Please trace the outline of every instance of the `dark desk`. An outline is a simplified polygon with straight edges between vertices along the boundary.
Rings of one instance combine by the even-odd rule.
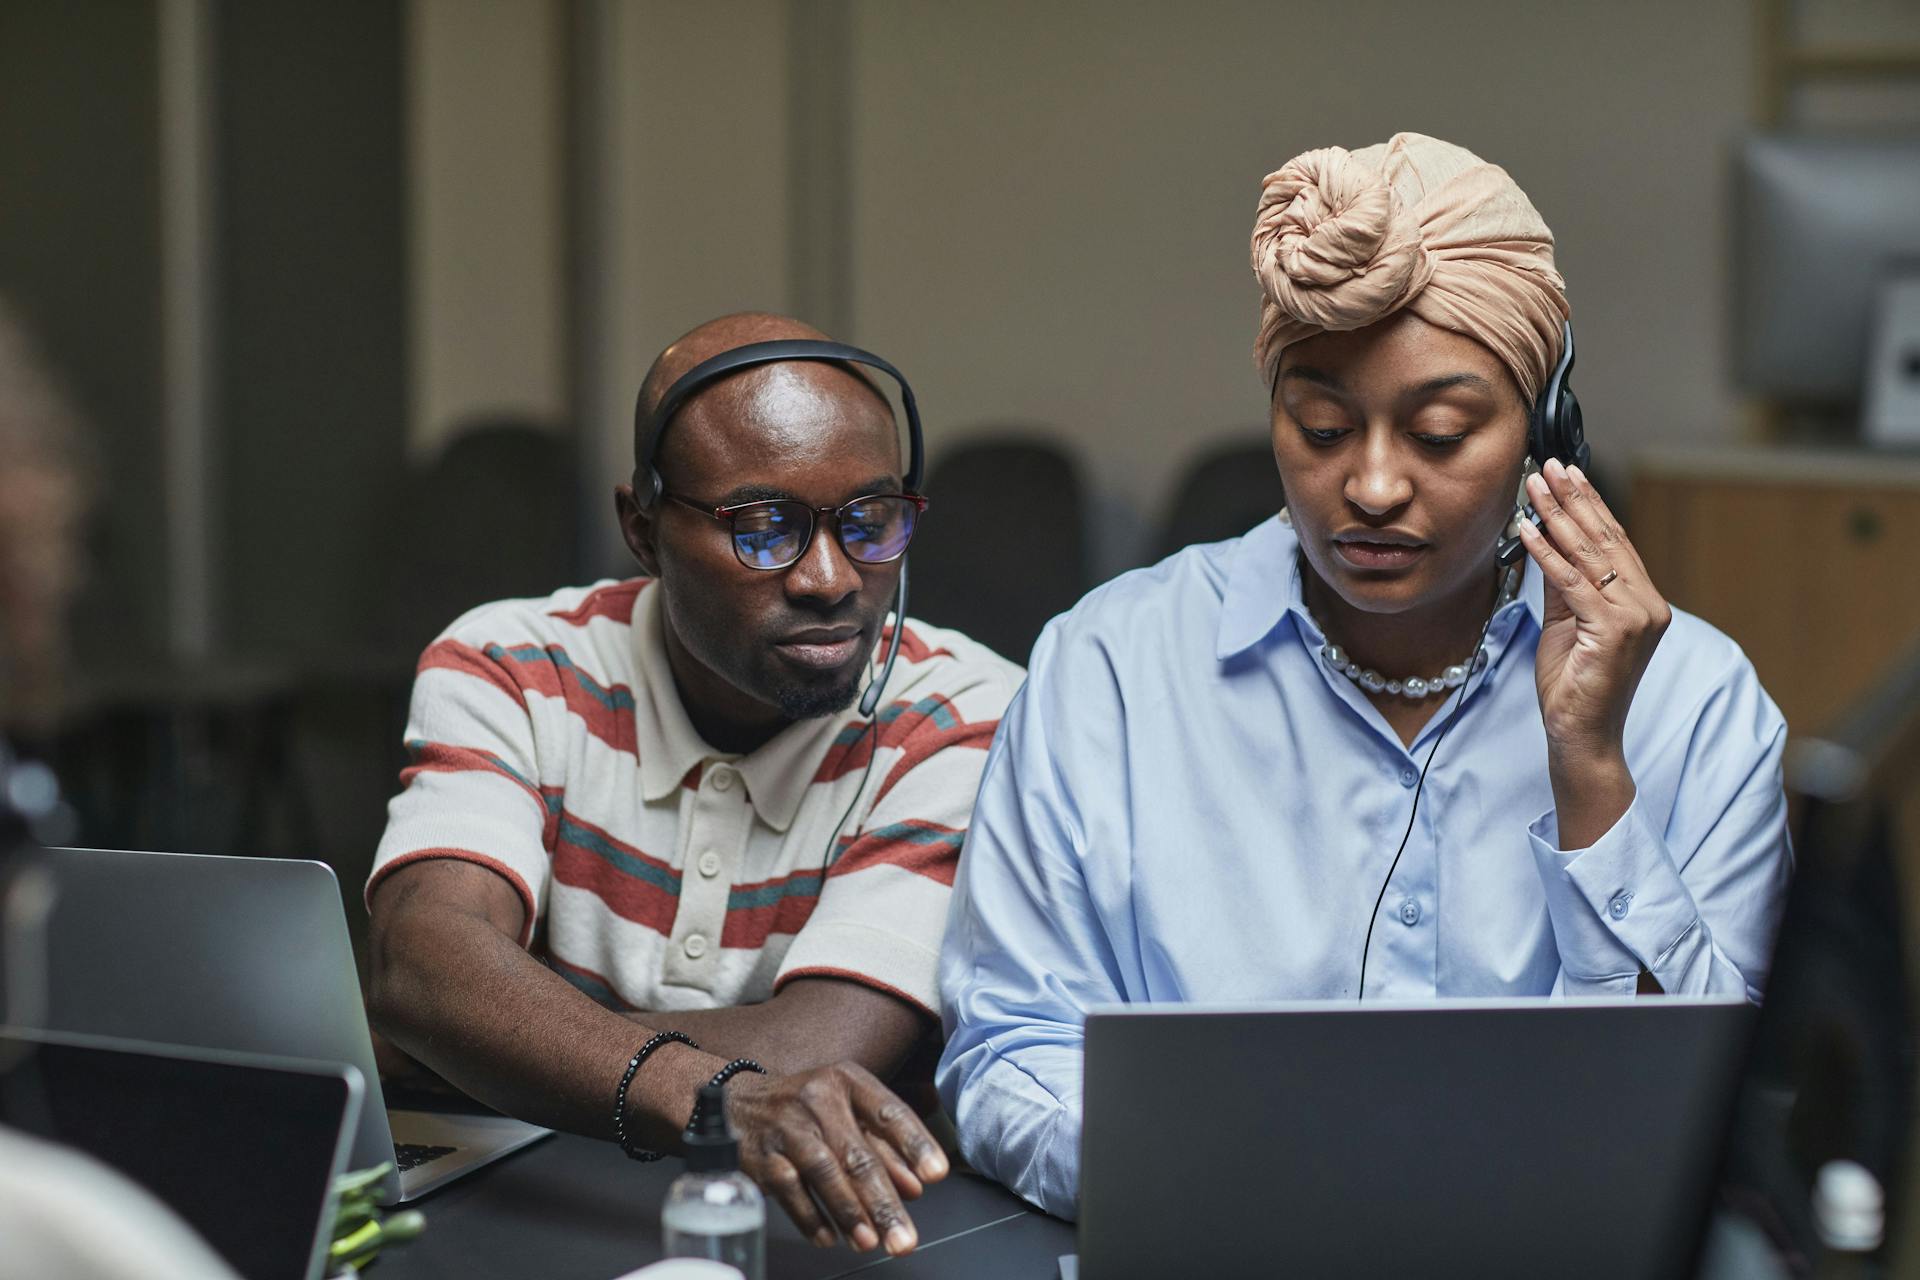
[[[661,1258],[659,1209],[668,1185],[684,1167],[677,1159],[642,1165],[628,1160],[610,1143],[557,1134],[418,1201],[429,1222],[422,1238],[383,1257],[371,1274],[381,1280],[609,1280]],[[971,1175],[952,1175],[909,1206],[923,1243],[907,1258],[891,1259],[879,1251],[859,1255],[844,1246],[821,1250],[802,1239],[777,1206],[768,1205],[767,1280],[814,1280],[870,1272],[879,1280],[994,1276],[1001,1280],[1054,1280],[1057,1256],[1076,1250],[1072,1225],[1037,1213],[999,1186]]]

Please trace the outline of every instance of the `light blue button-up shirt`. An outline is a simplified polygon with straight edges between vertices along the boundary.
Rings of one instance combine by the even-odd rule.
[[[1434,715],[1409,749],[1354,684],[1318,657],[1324,637],[1305,609],[1294,533],[1273,519],[1238,540],[1193,548],[1103,586],[1046,628],[989,756],[955,886],[940,975],[948,1039],[937,1080],[969,1162],[1052,1213],[1072,1218],[1078,1189],[1083,1017],[1092,1005],[1138,1001],[1235,1002],[1355,996],[1369,919],[1408,820],[1420,769],[1447,716]],[[1542,579],[1530,562],[1519,596],[1491,621],[1486,671],[1474,677],[1427,775],[1411,836],[1381,900],[1366,963],[1367,998],[1631,994],[1643,969],[1669,993],[1759,997],[1791,863],[1780,769],[1786,725],[1739,648],[1705,622],[1677,610],[1640,684],[1625,727],[1625,751],[1638,794],[1622,820],[1587,850],[1560,850],[1533,668],[1542,615]],[[1434,671],[1464,655],[1434,654]]]

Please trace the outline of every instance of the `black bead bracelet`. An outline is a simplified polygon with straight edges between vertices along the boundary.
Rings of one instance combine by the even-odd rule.
[[[631,1082],[639,1069],[652,1054],[669,1042],[677,1042],[697,1050],[698,1046],[689,1036],[676,1031],[663,1031],[655,1034],[632,1056],[626,1067],[616,1093],[614,1117],[614,1136],[621,1149],[629,1158],[643,1162],[657,1161],[663,1157],[661,1153],[633,1145],[626,1134],[626,1099]]]
[[[769,1073],[760,1064],[749,1058],[738,1058],[729,1062],[718,1071],[708,1083],[708,1087],[718,1087],[723,1086],[736,1075],[745,1071],[765,1075]],[[687,1130],[694,1130],[701,1118],[701,1101],[697,1095],[696,1104],[687,1124]]]

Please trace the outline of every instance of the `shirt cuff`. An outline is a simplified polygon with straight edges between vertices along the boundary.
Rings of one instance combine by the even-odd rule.
[[[1557,816],[1549,810],[1527,829],[1570,994],[1631,993],[1640,971],[1656,972],[1664,958],[1701,924],[1697,906],[1674,866],[1662,838],[1651,828],[1637,795],[1620,820],[1585,850],[1559,850]]]

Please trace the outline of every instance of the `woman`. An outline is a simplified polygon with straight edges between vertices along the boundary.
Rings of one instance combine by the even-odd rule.
[[[1046,630],[989,759],[957,881],[941,975],[949,1038],[938,1080],[969,1160],[1056,1215],[1075,1215],[1082,1020],[1088,1006],[1113,1002],[1673,993],[1758,995],[1790,865],[1780,773],[1784,723],[1737,647],[1702,621],[1668,607],[1618,523],[1581,471],[1553,460],[1522,484],[1531,411],[1562,359],[1567,307],[1549,230],[1507,173],[1448,143],[1406,133],[1379,147],[1305,152],[1265,181],[1252,254],[1265,301],[1255,357],[1271,393],[1272,441],[1288,507],[1240,539],[1189,550],[1101,587]],[[1508,570],[1495,549],[1513,537],[1525,554]],[[1522,492],[1543,525],[1519,518]]]

